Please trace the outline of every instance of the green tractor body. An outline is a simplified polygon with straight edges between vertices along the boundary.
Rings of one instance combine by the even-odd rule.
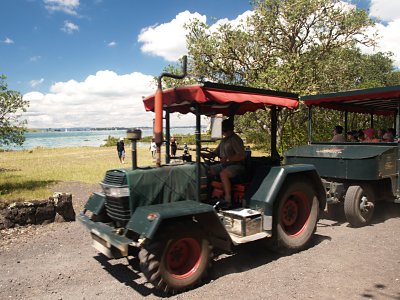
[[[165,111],[166,145],[169,145],[169,114],[175,112],[196,114],[196,154],[193,163],[184,157],[177,163],[170,163],[169,148],[166,147],[166,164],[161,164],[158,157],[156,166],[109,170],[101,183],[102,192],[92,194],[78,218],[89,231],[95,248],[109,258],[138,257],[143,275],[158,289],[170,293],[182,291],[198,285],[206,275],[214,254],[231,252],[236,245],[263,239],[274,250],[290,253],[306,248],[314,233],[320,210],[324,209],[326,200],[323,184],[314,166],[307,164],[281,165],[276,146],[276,134],[277,108],[294,109],[298,104],[297,95],[259,89],[209,83],[204,83],[198,86],[182,87],[163,91],[159,88],[156,95],[144,99],[146,110],[156,111],[156,119],[160,118],[157,106]],[[271,112],[271,157],[246,157],[246,174],[232,182],[233,207],[229,209],[219,209],[216,197],[221,194],[221,183],[208,173],[209,163],[200,161],[201,142],[201,115],[220,114],[231,117],[235,115],[266,108]],[[158,129],[154,131],[159,154],[161,145],[162,134]]]

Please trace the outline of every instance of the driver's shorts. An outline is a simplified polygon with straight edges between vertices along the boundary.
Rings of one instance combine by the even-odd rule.
[[[232,174],[230,178],[238,176],[244,173],[245,171],[245,166],[242,164],[241,163],[237,164],[226,165],[219,163],[214,165],[213,165],[210,167],[211,171],[211,173],[215,175],[219,175],[220,172],[225,169],[230,170],[228,171]]]

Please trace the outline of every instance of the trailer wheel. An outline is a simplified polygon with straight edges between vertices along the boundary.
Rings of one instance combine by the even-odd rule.
[[[283,253],[291,253],[303,249],[310,240],[316,228],[318,217],[319,203],[311,182],[300,177],[296,176],[288,179],[282,188],[281,192],[276,203],[273,227],[273,236],[270,244],[273,250]]]
[[[199,284],[206,275],[211,256],[211,247],[209,242],[201,231],[197,230],[184,229],[181,227],[169,227],[153,241],[149,240],[139,252],[140,267],[146,278],[151,283],[158,289],[168,293],[174,293],[183,291]]]
[[[374,211],[375,197],[372,189],[367,186],[359,186],[355,185],[349,187],[346,193],[344,203],[344,210],[346,218],[350,225],[354,227],[360,227],[369,224],[372,219]]]

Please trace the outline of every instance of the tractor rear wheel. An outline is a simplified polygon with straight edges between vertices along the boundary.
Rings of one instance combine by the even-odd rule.
[[[190,229],[187,224],[185,227],[169,227],[161,234],[153,240],[148,240],[139,253],[140,266],[142,271],[149,282],[153,284],[158,289],[168,293],[174,293],[189,289],[194,286],[198,285],[205,276],[210,263],[211,253],[211,247],[209,242],[200,230]]]
[[[372,219],[374,211],[375,201],[375,196],[371,188],[367,186],[361,186],[355,185],[349,187],[346,193],[345,197],[344,206],[344,210],[346,217],[347,221],[354,227],[359,227],[364,226],[370,223]]]
[[[273,250],[283,253],[292,253],[304,249],[310,240],[316,228],[316,224],[318,220],[319,203],[314,189],[311,182],[299,176],[288,179],[283,186],[280,193],[275,206],[275,212],[273,226],[273,234],[271,242]]]

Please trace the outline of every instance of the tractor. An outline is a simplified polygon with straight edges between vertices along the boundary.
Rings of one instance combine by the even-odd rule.
[[[110,259],[132,256],[139,259],[141,271],[148,281],[157,289],[167,293],[176,293],[198,286],[206,276],[213,259],[213,254],[230,253],[240,244],[262,240],[274,250],[286,253],[292,253],[306,248],[313,236],[320,213],[326,206],[326,195],[324,187],[316,168],[310,164],[281,164],[282,160],[276,148],[277,111],[281,109],[294,109],[299,105],[297,94],[240,86],[208,82],[162,90],[162,77],[183,78],[186,74],[186,60],[184,60],[182,75],[163,73],[158,77],[158,88],[155,94],[143,99],[146,111],[155,112],[154,136],[157,147],[157,157],[155,166],[137,167],[136,143],[141,137],[141,131],[137,129],[128,130],[127,136],[132,142],[132,168],[125,168],[108,170],[101,184],[102,192],[94,192],[89,198],[78,219],[89,230],[95,248]],[[238,178],[232,178],[232,196],[234,207],[222,210],[216,205],[214,197],[223,195],[218,178],[212,177],[207,170],[214,161],[202,161],[201,156],[204,141],[201,124],[202,117],[219,115],[230,118],[260,109],[268,110],[271,118],[271,156],[253,157],[248,150],[245,161],[246,174]],[[169,146],[171,113],[195,114],[195,159],[186,153],[181,160],[171,159]],[[161,159],[161,148],[165,145],[165,164]]]

